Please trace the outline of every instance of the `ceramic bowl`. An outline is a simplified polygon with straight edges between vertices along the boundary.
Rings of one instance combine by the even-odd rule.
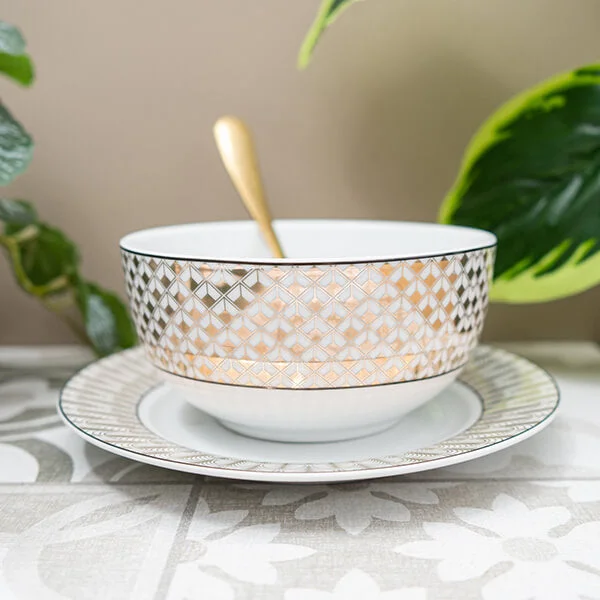
[[[133,318],[148,358],[169,383],[181,389],[189,401],[235,431],[260,438],[284,441],[332,441],[370,434],[387,427],[440,392],[457,377],[477,343],[485,318],[496,243],[494,235],[480,230],[444,225],[392,222],[328,220],[283,220],[274,223],[288,259],[271,259],[254,222],[218,222],[161,227],[131,233],[121,240],[122,259]]]

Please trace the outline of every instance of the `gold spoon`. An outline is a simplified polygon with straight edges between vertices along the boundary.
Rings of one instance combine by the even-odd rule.
[[[272,226],[272,220],[260,176],[257,157],[250,130],[241,119],[231,116],[224,116],[217,120],[213,129],[215,140],[225,167],[244,204],[250,215],[257,223],[264,238],[273,256],[277,258],[285,258],[281,246]]]

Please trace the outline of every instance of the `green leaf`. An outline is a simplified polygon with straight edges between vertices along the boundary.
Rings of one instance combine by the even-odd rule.
[[[0,53],[0,72],[16,81],[24,86],[28,86],[32,84],[34,79],[34,72],[33,65],[30,59],[27,55],[19,56],[14,56]]]
[[[12,25],[1,20],[0,21],[0,53],[4,53],[14,55],[20,55],[25,52],[26,44],[22,35],[18,29]]]
[[[77,272],[79,261],[78,251],[72,241],[67,238],[62,232],[45,224],[36,222],[24,227],[13,224],[7,224],[2,239],[3,243],[10,251],[17,281],[25,290],[38,296],[42,296],[66,288],[75,276]]]
[[[345,8],[357,0],[322,0],[317,16],[305,38],[298,57],[298,67],[305,68],[310,61],[313,52],[324,31],[330,26]]]
[[[7,225],[20,228],[37,222],[37,214],[32,204],[24,200],[4,199],[0,199],[0,220]]]
[[[25,41],[19,30],[6,22],[0,21],[0,72],[13,79],[19,83],[28,86],[34,81],[34,70],[32,62],[30,58],[25,52]]]
[[[33,152],[33,142],[30,136],[24,129],[12,116],[4,106],[0,103],[0,185],[6,185],[12,181],[16,176],[25,171],[31,160]]]
[[[119,350],[131,347],[136,344],[136,335],[126,307],[116,295],[103,289],[97,285],[89,282],[81,281],[77,287],[78,302],[83,316],[86,333],[95,350],[101,357]]]
[[[70,277],[76,273],[79,262],[79,256],[76,246],[61,231],[44,224],[37,224],[38,235],[21,243],[21,250],[22,262],[30,280],[36,285],[46,285],[50,282],[60,277]]]
[[[133,346],[136,342],[135,330],[125,305],[115,294],[81,278],[79,271],[79,254],[75,245],[64,233],[39,221],[34,207],[24,200],[0,199],[0,223],[4,223],[4,230],[0,235],[0,246],[6,248],[17,283],[27,292],[36,297],[50,310],[67,322],[83,341],[92,345],[98,355],[102,356]]]
[[[458,178],[442,206],[440,216],[442,222],[477,227],[494,232],[499,239],[492,299],[507,302],[542,302],[572,295],[600,283],[600,65],[592,65],[569,73],[558,75],[522,93],[500,108],[478,131],[468,146]]]

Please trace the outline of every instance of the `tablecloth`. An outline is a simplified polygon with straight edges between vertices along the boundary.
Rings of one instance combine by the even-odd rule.
[[[591,343],[545,343],[512,346],[549,369],[558,380],[563,402],[554,424],[540,434],[510,449],[454,467],[401,477],[334,485],[251,484],[173,472],[132,462],[88,445],[59,421],[55,408],[59,388],[70,373],[90,359],[86,350],[75,347],[0,348],[0,599],[147,600],[272,600],[426,600],[457,599],[516,600],[530,598],[565,600],[600,597],[600,349]]]

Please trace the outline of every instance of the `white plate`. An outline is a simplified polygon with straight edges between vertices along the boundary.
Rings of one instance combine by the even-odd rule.
[[[153,367],[146,362],[141,348],[132,349],[98,361],[80,371],[64,387],[59,402],[59,411],[66,423],[87,441],[113,453],[138,461],[170,469],[235,479],[288,482],[329,482],[365,479],[417,472],[467,461],[497,451],[526,439],[549,424],[559,404],[559,392],[551,376],[528,360],[499,349],[478,347],[458,381],[430,402],[413,412],[389,429],[376,435],[342,442],[303,444],[277,443],[248,438],[229,431],[212,418],[191,406],[158,378]]]

